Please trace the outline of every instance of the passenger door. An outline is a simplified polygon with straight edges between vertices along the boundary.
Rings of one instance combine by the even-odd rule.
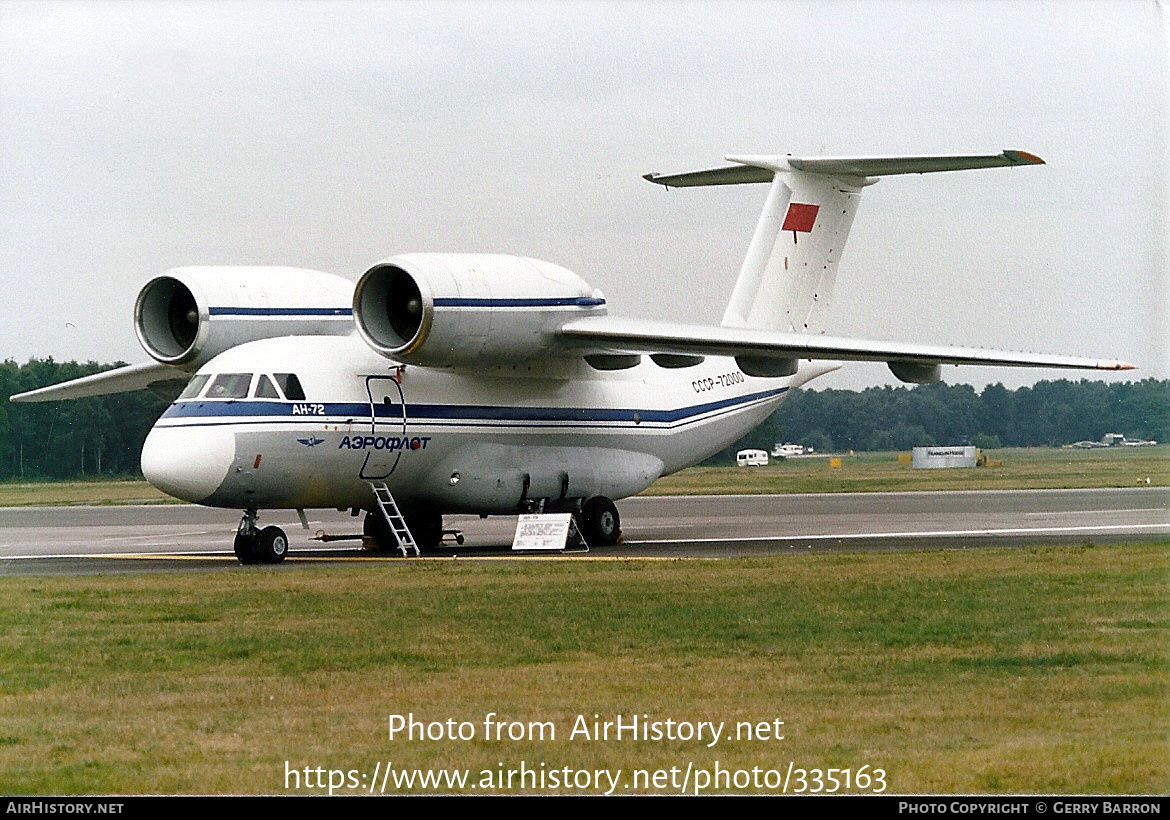
[[[395,376],[366,376],[365,381],[370,409],[370,435],[366,437],[366,454],[358,476],[364,480],[381,480],[387,478],[396,468],[406,442],[407,423],[404,396],[401,385]]]

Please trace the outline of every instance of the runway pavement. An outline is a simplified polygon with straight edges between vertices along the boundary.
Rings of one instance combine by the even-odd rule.
[[[589,558],[661,558],[777,555],[811,551],[952,548],[1170,540],[1170,488],[1137,488],[1133,489],[657,497],[619,501],[624,538],[619,546],[589,550]],[[0,508],[0,575],[208,570],[238,567],[230,548],[239,513],[184,505],[161,504],[101,507]],[[362,521],[343,512],[310,510],[310,531],[303,530],[294,511],[262,512],[261,523],[282,525],[290,537],[291,551],[285,564],[388,559],[371,557],[350,540],[328,544],[311,540],[317,530],[335,534],[360,534]],[[438,553],[444,558],[510,558],[514,517],[448,516],[444,523],[464,531],[465,544],[447,546]],[[516,560],[536,559],[527,553]]]

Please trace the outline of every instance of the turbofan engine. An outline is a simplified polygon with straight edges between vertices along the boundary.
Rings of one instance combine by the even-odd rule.
[[[145,285],[137,297],[134,314],[135,330],[142,346],[156,361],[194,370],[215,355],[238,344],[264,338],[293,335],[346,335],[352,331],[350,303],[353,283],[334,275],[312,270],[278,267],[186,267],[168,270]]]
[[[606,313],[604,296],[571,271],[542,260],[500,255],[445,254],[410,254],[390,258],[371,267],[358,282],[353,295],[353,312],[359,332],[375,351],[399,362],[427,366],[452,367],[519,362],[532,359],[556,349],[558,328],[566,321]]]

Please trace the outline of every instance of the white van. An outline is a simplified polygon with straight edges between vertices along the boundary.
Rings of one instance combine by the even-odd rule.
[[[791,443],[783,443],[785,444],[776,443],[771,454],[774,457],[785,458],[806,455],[806,450],[803,445]]]
[[[737,466],[766,466],[769,462],[769,457],[766,451],[754,449],[748,449],[739,451],[736,458]]]

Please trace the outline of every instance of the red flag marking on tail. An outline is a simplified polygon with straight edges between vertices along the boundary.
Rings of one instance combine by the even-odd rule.
[[[782,230],[787,231],[811,232],[819,210],[819,206],[811,204],[791,203],[782,226]]]

